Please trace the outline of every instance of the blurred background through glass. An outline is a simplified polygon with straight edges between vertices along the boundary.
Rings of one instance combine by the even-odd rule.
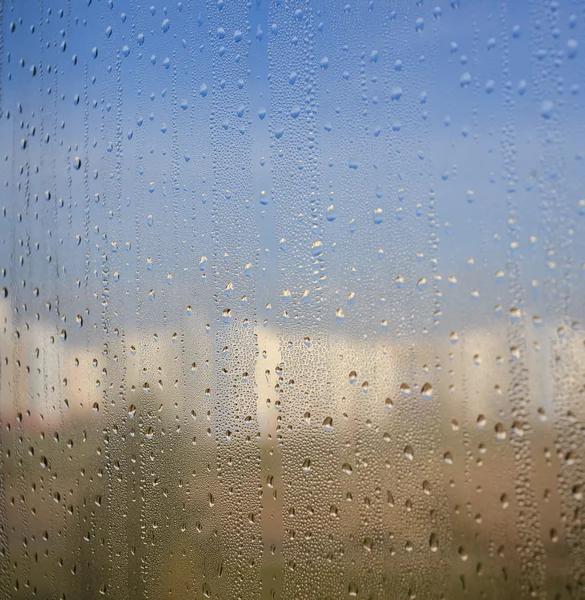
[[[585,593],[585,168],[585,4],[582,0],[386,2],[316,0],[140,2],[136,0],[5,0],[0,2],[0,537],[0,598],[236,598],[247,599],[346,598],[582,598]]]

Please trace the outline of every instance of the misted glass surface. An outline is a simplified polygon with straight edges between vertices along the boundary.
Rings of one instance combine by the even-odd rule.
[[[584,598],[585,589],[585,1],[221,0],[0,0],[0,598],[115,599],[451,599]]]

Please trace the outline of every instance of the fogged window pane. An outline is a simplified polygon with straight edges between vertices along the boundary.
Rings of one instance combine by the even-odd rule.
[[[475,1],[193,0],[145,3],[134,0],[0,0],[0,363],[0,597],[5,598],[233,599],[365,598],[581,598],[585,592],[585,169],[585,3],[581,0],[479,2]]]

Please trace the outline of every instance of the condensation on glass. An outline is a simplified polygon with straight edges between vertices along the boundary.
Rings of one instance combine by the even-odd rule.
[[[0,598],[157,599],[421,598],[582,598],[585,593],[585,1],[575,0],[500,1],[168,0],[5,0],[0,3]]]

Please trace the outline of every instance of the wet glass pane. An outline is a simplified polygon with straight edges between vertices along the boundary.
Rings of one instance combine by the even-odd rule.
[[[246,0],[0,0],[0,598],[341,599],[582,598],[585,593],[585,1],[579,0],[486,1]]]

